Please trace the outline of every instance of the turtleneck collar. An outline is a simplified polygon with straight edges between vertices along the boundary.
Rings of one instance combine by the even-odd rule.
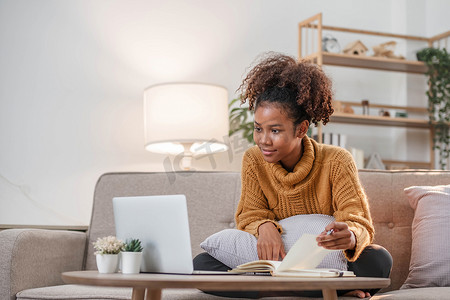
[[[280,162],[274,163],[268,163],[276,180],[283,184],[289,185],[293,185],[303,180],[310,172],[313,166],[315,155],[314,147],[312,142],[308,136],[305,136],[302,140],[303,152],[302,156],[295,166],[293,172],[289,172],[285,169],[283,167]]]

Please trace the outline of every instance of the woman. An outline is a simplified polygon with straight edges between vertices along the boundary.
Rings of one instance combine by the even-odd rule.
[[[367,199],[359,180],[356,166],[350,153],[343,148],[320,144],[309,138],[306,134],[311,123],[321,122],[325,125],[333,111],[331,82],[318,66],[304,61],[297,62],[293,57],[277,54],[272,54],[265,58],[250,71],[240,87],[242,94],[242,103],[248,102],[250,110],[254,110],[254,139],[256,146],[249,149],[244,155],[242,169],[242,193],[236,214],[237,228],[253,234],[257,237],[257,251],[260,259],[281,260],[286,255],[281,238],[282,229],[277,221],[294,215],[305,214],[324,214],[333,216],[336,221],[326,226],[317,239],[318,245],[328,249],[343,250],[348,262],[348,269],[353,271],[356,276],[373,277],[389,277],[393,259],[384,248],[372,244],[374,232]],[[201,269],[227,269],[224,265],[206,254],[202,254],[194,259],[194,267]],[[378,290],[367,291],[342,291],[359,298],[369,297]],[[295,294],[304,295],[320,296],[320,292],[310,293],[303,292]],[[329,230],[333,230],[333,234],[325,235]]]

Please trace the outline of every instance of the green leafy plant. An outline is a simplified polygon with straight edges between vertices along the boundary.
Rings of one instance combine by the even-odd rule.
[[[450,133],[449,129],[450,115],[450,56],[446,49],[426,48],[416,53],[419,61],[423,61],[428,67],[426,74],[428,78],[428,83],[429,87],[427,92],[428,100],[428,108],[429,120],[434,132],[433,143],[433,149],[439,150],[439,162],[441,169],[445,169],[446,163],[450,153]]]
[[[240,102],[240,97],[232,100],[229,104],[229,124],[230,128],[229,132],[229,136],[237,132],[242,131],[242,137],[246,139],[249,143],[254,144],[253,138],[254,122],[253,117],[254,113],[248,109],[248,106],[233,107],[236,102]]]
[[[143,248],[139,239],[130,239],[132,240],[127,240],[122,250],[125,252],[142,252]]]

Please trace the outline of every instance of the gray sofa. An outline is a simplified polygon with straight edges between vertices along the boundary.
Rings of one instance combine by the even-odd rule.
[[[180,172],[178,173],[111,173],[100,176],[95,189],[91,222],[87,234],[82,232],[30,229],[13,229],[0,231],[0,300],[94,299],[131,299],[131,290],[124,288],[106,288],[72,285],[65,285],[60,277],[61,272],[75,270],[96,270],[93,243],[97,238],[115,234],[111,199],[116,196],[172,194],[186,194],[188,206],[193,257],[203,250],[198,246],[206,237],[225,228],[235,228],[234,213],[240,194],[240,174],[232,172]],[[387,248],[393,256],[394,264],[391,276],[391,286],[377,294],[373,299],[450,299],[450,287],[436,287],[398,290],[407,277],[411,252],[411,225],[414,214],[405,197],[403,188],[414,185],[437,185],[450,183],[450,171],[384,171],[360,170],[359,175],[368,197],[376,231],[375,242]],[[163,299],[222,299],[193,290],[163,290]],[[343,297],[338,299],[355,299]]]

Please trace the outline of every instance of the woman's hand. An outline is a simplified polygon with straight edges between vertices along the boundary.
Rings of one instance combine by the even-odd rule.
[[[324,247],[325,249],[336,250],[354,250],[356,245],[356,239],[354,234],[350,229],[349,231],[348,225],[344,222],[333,222],[326,226],[324,231],[316,238],[318,245]],[[332,229],[334,230],[331,234],[327,235],[327,232]]]
[[[271,222],[266,222],[259,226],[258,231],[259,236],[257,242],[257,250],[259,259],[264,260],[273,260],[277,261],[284,258],[286,254],[284,248],[283,241],[282,243],[281,235],[274,224]]]

